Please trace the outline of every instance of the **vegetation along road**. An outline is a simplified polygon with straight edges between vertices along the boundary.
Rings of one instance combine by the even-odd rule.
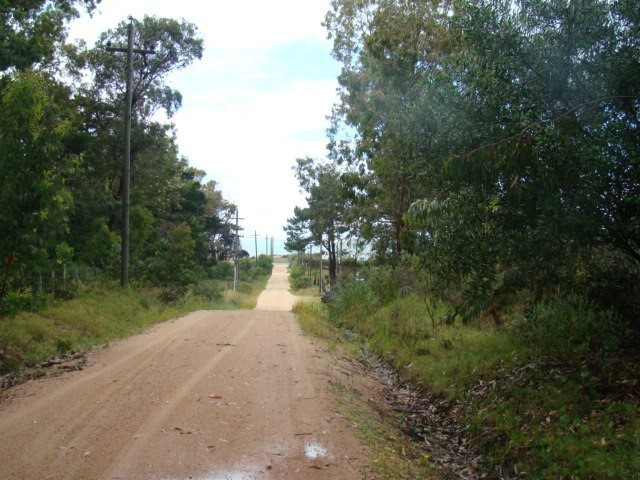
[[[20,385],[0,407],[0,462],[2,479],[109,479],[326,478],[357,479],[369,454],[358,440],[352,424],[334,412],[334,401],[327,388],[332,367],[329,357],[302,335],[290,310],[295,298],[288,291],[286,265],[275,265],[273,275],[253,311],[200,311],[156,327],[146,333],[91,353],[85,370]]]

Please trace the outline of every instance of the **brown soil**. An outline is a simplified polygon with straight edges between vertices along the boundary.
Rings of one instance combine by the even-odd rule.
[[[0,478],[5,479],[336,479],[359,479],[370,460],[370,452],[358,439],[353,425],[336,412],[336,403],[328,385],[338,366],[329,354],[302,335],[290,310],[295,298],[288,291],[286,267],[278,264],[254,311],[200,311],[155,327],[146,333],[89,353],[84,368],[51,378],[32,381],[11,389],[9,399],[0,404]]]

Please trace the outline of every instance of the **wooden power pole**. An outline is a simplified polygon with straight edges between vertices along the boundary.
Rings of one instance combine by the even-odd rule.
[[[110,52],[123,52],[127,54],[127,72],[125,110],[125,133],[124,131],[125,144],[124,148],[125,152],[123,163],[122,194],[122,237],[121,260],[121,286],[126,288],[128,284],[129,250],[129,214],[130,180],[131,134],[132,104],[133,62],[133,53],[146,54],[155,53],[155,50],[133,49],[133,22],[130,20],[127,33],[128,37],[127,44],[127,48],[107,47],[106,50]]]

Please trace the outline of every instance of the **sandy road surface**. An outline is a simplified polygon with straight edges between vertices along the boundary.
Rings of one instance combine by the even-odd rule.
[[[0,404],[0,479],[360,479],[360,470],[367,462],[367,451],[358,441],[353,427],[334,410],[334,400],[327,387],[333,360],[301,334],[290,309],[295,298],[289,294],[285,266],[278,264],[254,311],[200,311],[154,328],[148,332],[91,353],[85,370],[26,384],[12,389],[10,399]]]

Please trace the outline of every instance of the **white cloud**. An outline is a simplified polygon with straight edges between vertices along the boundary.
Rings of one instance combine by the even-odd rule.
[[[185,0],[179,2],[160,0],[102,0],[94,17],[75,22],[70,31],[70,38],[84,38],[90,46],[99,33],[115,26],[128,16],[141,17],[145,14],[185,19],[196,24],[205,42],[205,52],[202,60],[171,76],[167,82],[183,94],[183,107],[172,120],[176,124],[181,154],[188,157],[190,164],[207,172],[209,178],[218,181],[225,197],[238,204],[248,234],[257,231],[263,238],[267,235],[283,239],[282,227],[296,206],[304,203],[291,169],[297,157],[321,157],[325,155],[327,117],[336,98],[338,65],[329,58],[330,46],[321,23],[329,6],[329,0],[247,0],[238,2]],[[252,252],[254,243],[245,237],[245,248]]]

